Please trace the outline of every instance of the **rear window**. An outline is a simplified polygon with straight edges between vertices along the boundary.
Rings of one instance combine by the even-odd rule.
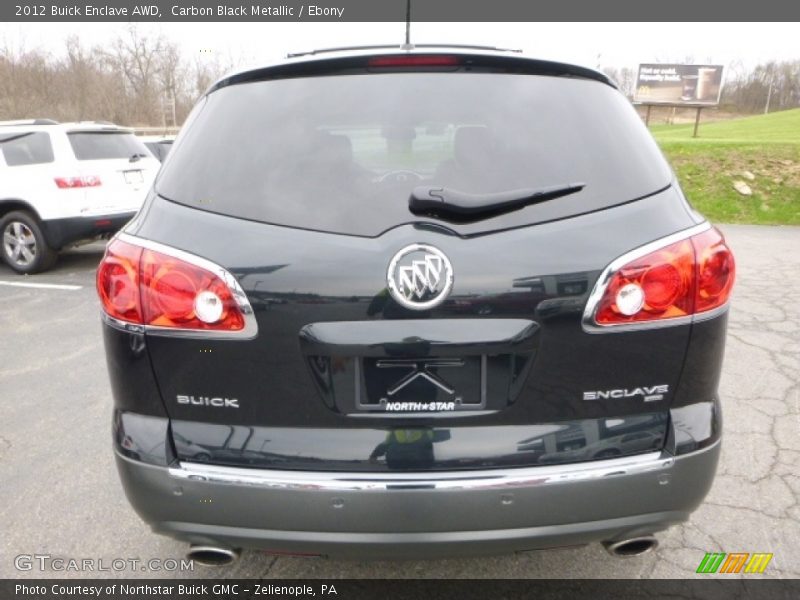
[[[77,160],[128,159],[135,156],[150,156],[150,153],[141,141],[136,138],[133,134],[125,132],[110,132],[72,132],[67,135]]]
[[[208,95],[156,183],[158,193],[171,200],[208,211],[270,223],[371,237],[402,223],[438,220],[432,217],[416,218],[408,209],[408,197],[415,186],[442,186],[467,193],[480,194],[585,182],[583,191],[473,223],[448,226],[464,235],[560,218],[626,202],[655,192],[670,184],[670,171],[653,140],[625,98],[609,86],[595,81],[544,76],[485,73],[403,73],[325,76],[245,83],[222,88]]]
[[[49,134],[42,132],[26,132],[0,135],[0,150],[7,165],[11,167],[39,164],[53,162],[54,156]]]

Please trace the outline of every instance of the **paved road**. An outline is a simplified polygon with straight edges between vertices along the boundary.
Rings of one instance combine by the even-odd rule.
[[[775,556],[767,571],[773,576],[800,577],[800,503],[800,302],[800,228],[723,227],[738,257],[739,279],[733,303],[722,388],[725,418],[725,436],[720,473],[706,502],[687,524],[660,535],[662,545],[656,553],[625,561],[608,556],[599,545],[480,559],[365,563],[313,559],[277,558],[250,551],[234,566],[216,570],[196,566],[194,572],[174,576],[307,577],[690,577],[706,551],[772,552]],[[81,576],[73,572],[16,571],[13,558],[21,554],[47,554],[58,557],[103,559],[106,566],[115,558],[182,558],[185,545],[151,533],[128,506],[116,475],[110,448],[111,405],[93,286],[93,270],[101,255],[103,246],[91,245],[65,255],[54,271],[23,281],[79,285],[79,290],[22,288],[0,285],[0,528],[0,577]],[[163,572],[122,571],[121,576],[165,576]],[[5,267],[0,265],[0,281],[21,281]]]

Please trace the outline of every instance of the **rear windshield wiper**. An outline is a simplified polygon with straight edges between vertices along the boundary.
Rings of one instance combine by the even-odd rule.
[[[149,155],[142,153],[133,153],[129,158],[129,162],[134,163],[132,162],[136,162],[142,158],[145,158]]]
[[[419,186],[414,188],[409,198],[409,210],[416,215],[432,216],[455,222],[469,222],[487,218],[535,204],[578,192],[585,187],[586,183],[571,183],[563,185],[557,185],[541,188],[525,188],[493,193],[472,194],[441,186]]]

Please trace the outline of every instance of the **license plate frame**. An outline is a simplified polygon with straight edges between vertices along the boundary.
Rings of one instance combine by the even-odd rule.
[[[485,355],[459,357],[431,357],[419,358],[361,357],[355,360],[355,409],[360,412],[403,415],[408,414],[438,414],[485,409],[487,393],[487,361]]]
[[[129,185],[134,185],[144,183],[144,179],[142,170],[129,170],[123,171],[123,175],[125,183]]]

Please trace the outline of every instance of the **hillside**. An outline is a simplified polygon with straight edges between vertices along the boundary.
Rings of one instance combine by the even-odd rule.
[[[694,206],[711,220],[715,222],[800,225],[800,109],[710,123],[701,123],[698,138],[691,138],[693,125],[652,125],[651,131],[675,170],[687,195]],[[751,194],[745,195],[735,189],[734,183],[746,192],[748,187]]]

